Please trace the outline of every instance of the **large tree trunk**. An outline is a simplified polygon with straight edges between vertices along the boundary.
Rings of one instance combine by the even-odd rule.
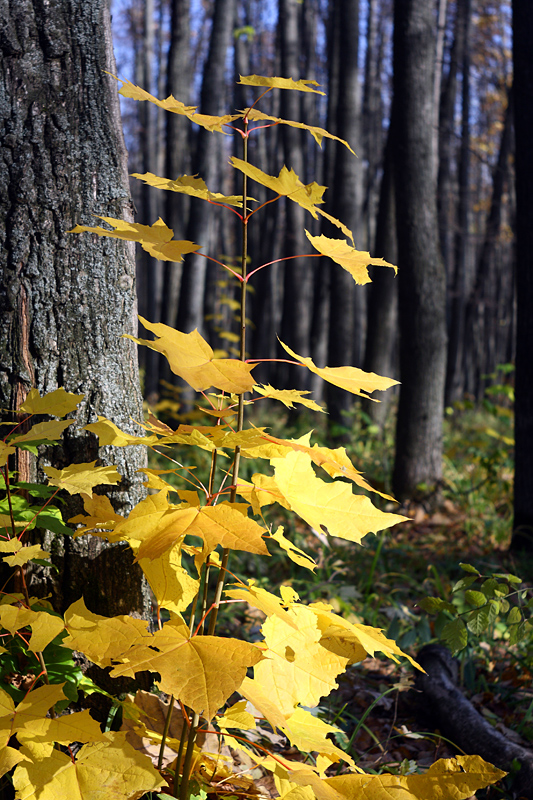
[[[393,488],[398,497],[405,498],[413,494],[420,483],[436,485],[442,476],[442,429],[446,348],[445,311],[445,274],[438,250],[435,176],[433,168],[433,86],[435,26],[433,7],[425,0],[396,0],[394,36],[394,101],[397,105],[397,125],[395,133],[396,193],[399,269],[400,372],[402,381],[398,413]]]
[[[533,552],[533,494],[531,490],[533,479],[533,359],[531,353],[531,343],[533,339],[533,187],[531,179],[533,172],[533,152],[531,146],[531,132],[533,128],[533,103],[531,93],[533,82],[533,17],[529,0],[513,0],[514,113],[516,142],[516,255],[517,301],[516,375],[515,432],[514,533],[512,543],[513,549]]]
[[[3,190],[0,197],[0,407],[16,409],[33,385],[43,394],[63,385],[67,390],[86,395],[76,418],[80,425],[95,421],[97,413],[108,417],[125,429],[131,429],[131,418],[141,419],[142,412],[135,346],[120,336],[136,332],[135,262],[132,246],[115,240],[67,233],[76,223],[95,224],[93,213],[130,219],[132,215],[116,83],[105,71],[114,73],[109,14],[105,0],[68,0],[51,4],[35,0],[11,0],[3,5],[0,69],[0,157]],[[118,609],[146,611],[147,603],[139,568],[126,563],[121,547],[107,548],[101,540],[86,536],[75,540],[56,536],[52,544],[53,561],[60,571],[31,591],[52,589],[58,610],[84,595],[91,610],[106,614]],[[71,426],[64,434],[63,443],[32,464],[23,465],[25,480],[35,478],[43,461],[60,468],[74,462],[88,462],[99,457],[96,437]],[[143,450],[107,449],[101,453],[106,463],[115,463],[125,479],[114,496],[117,510],[125,514],[142,496],[143,487],[135,471],[146,462]],[[67,516],[76,512],[71,504],[67,504]]]

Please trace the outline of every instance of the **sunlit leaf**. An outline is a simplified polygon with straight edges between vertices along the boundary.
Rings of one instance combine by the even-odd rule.
[[[297,627],[294,617],[283,608],[283,604],[280,598],[265,589],[254,585],[251,580],[246,588],[245,586],[225,590],[225,594],[232,599],[242,600],[248,603],[252,606],[260,610],[268,617],[275,615],[280,616],[286,624],[296,629]]]
[[[154,594],[158,605],[175,613],[183,612],[189,606],[199,589],[199,580],[191,577],[181,564],[181,547],[177,545],[154,560],[146,559],[139,559],[139,564]]]
[[[264,397],[278,400],[291,410],[295,404],[299,404],[316,411],[325,412],[326,410],[309,398],[303,396],[311,393],[307,391],[289,390],[279,390],[269,385],[254,385],[253,390]]]
[[[35,425],[26,433],[12,436],[8,443],[11,446],[34,442],[49,441],[55,441],[59,440],[64,430],[69,426],[73,424],[74,420],[61,421],[55,420],[42,422]]]
[[[348,142],[334,135],[322,128],[315,126],[307,125],[301,122],[283,119],[268,115],[254,108],[244,110],[250,121],[271,121],[277,124],[281,124],[308,131],[313,137],[320,147],[324,138],[326,138],[337,141],[347,147],[355,156],[355,154]]]
[[[369,252],[357,250],[344,240],[327,238],[325,235],[313,236],[305,231],[307,237],[315,249],[321,254],[330,258],[348,271],[358,285],[365,284],[371,281],[367,268],[369,264],[394,268],[396,273],[398,268],[381,258],[372,258]]]
[[[19,407],[18,411],[30,414],[46,414],[59,417],[63,417],[67,414],[75,410],[84,397],[83,394],[75,394],[67,392],[64,388],[61,387],[51,392],[46,394],[41,397],[37,389],[31,388],[23,404]]]
[[[326,93],[314,88],[321,85],[316,82],[317,81],[304,79],[296,81],[290,78],[274,77],[269,77],[254,75],[240,76],[238,83],[243,85],[294,90],[305,92],[310,92],[323,95]]]
[[[109,446],[122,447],[134,445],[145,445],[150,446],[159,441],[158,436],[137,436],[122,431],[111,421],[104,417],[98,416],[98,422],[89,424],[84,426],[83,430],[87,430],[99,437],[99,446]]]
[[[374,400],[368,393],[378,390],[383,391],[398,383],[398,381],[385,377],[379,376],[374,373],[367,373],[357,368],[349,366],[331,368],[331,367],[318,368],[309,357],[303,357],[298,355],[282,342],[279,342],[290,356],[328,382],[354,394]]]
[[[402,516],[383,512],[376,508],[366,496],[353,494],[350,485],[342,481],[326,483],[316,476],[311,465],[311,459],[306,453],[292,452],[283,459],[272,459],[271,462],[275,468],[275,477],[277,485],[292,509],[312,527],[334,536],[359,543],[367,533],[382,530],[408,519]]]
[[[12,567],[18,566],[22,566],[31,560],[36,558],[43,559],[49,558],[50,553],[41,549],[40,545],[29,545],[24,547],[12,556],[7,556],[3,558],[5,563]]]
[[[4,466],[7,462],[9,455],[10,455],[16,452],[16,448],[12,447],[8,445],[4,442],[0,440],[0,467]]]
[[[273,534],[272,532],[269,538],[274,540],[287,554],[288,558],[299,566],[306,568],[313,572],[316,569],[317,565],[313,558],[295,545],[289,540],[284,535],[282,526],[279,526]]]
[[[283,165],[278,177],[269,175],[252,164],[232,156],[230,161],[233,166],[258,183],[270,189],[279,195],[287,197],[311,213],[313,217],[317,220],[317,210],[315,206],[324,202],[322,196],[326,188],[314,182],[304,185],[293,169],[289,170]]]
[[[41,652],[65,627],[62,618],[43,611],[37,611],[19,605],[0,605],[0,625],[12,634],[28,626],[32,627],[32,635],[29,642],[29,649],[33,652]]]
[[[302,752],[306,753],[313,752],[332,755],[334,761],[344,760],[353,766],[353,758],[335,745],[333,740],[327,737],[340,733],[338,728],[323,721],[304,708],[297,708],[287,720],[283,729],[292,745],[296,747]]]
[[[143,181],[147,185],[162,189],[184,194],[208,201],[220,203],[236,207],[241,208],[243,201],[242,196],[228,196],[218,193],[209,191],[204,181],[196,175],[192,176],[185,175],[181,176],[174,180],[160,177],[149,172],[143,174],[137,173],[133,173],[133,177]]]
[[[226,710],[222,717],[217,717],[216,721],[218,726],[221,730],[232,729],[250,730],[256,727],[254,718],[252,714],[246,710],[247,701],[239,701]]]
[[[87,463],[73,464],[62,470],[58,470],[52,467],[42,467],[49,479],[49,484],[65,490],[70,494],[81,494],[91,497],[93,488],[99,485],[114,485],[121,482],[122,478],[115,466],[109,466],[95,467],[96,461]]]
[[[130,336],[126,337],[164,354],[167,359],[171,370],[182,378],[195,390],[202,391],[213,386],[224,391],[239,394],[252,390],[254,383],[251,373],[253,366],[236,359],[215,359],[213,350],[196,329],[188,335],[161,323],[151,323],[139,316],[143,326],[159,337],[154,341],[143,340]]]

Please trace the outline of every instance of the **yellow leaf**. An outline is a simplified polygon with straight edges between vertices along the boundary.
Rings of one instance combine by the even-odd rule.
[[[63,641],[62,645],[73,650],[80,650],[92,661],[100,667],[107,667],[112,665],[114,659],[121,657],[131,646],[150,637],[147,631],[147,621],[123,615],[109,618],[92,613],[86,607],[82,597],[68,608],[65,614],[65,626],[69,634]]]
[[[312,372],[318,375],[328,382],[354,394],[374,400],[376,398],[370,398],[368,393],[377,390],[382,391],[398,383],[398,381],[371,373],[367,373],[357,368],[349,366],[330,368],[332,367],[317,368],[310,357],[305,358],[296,354],[284,343],[280,342],[285,351]]]
[[[266,531],[256,522],[241,512],[249,507],[245,504],[232,504],[225,502],[216,505],[199,508],[188,508],[174,512],[172,523],[163,529],[159,528],[144,539],[136,557],[155,559],[175,544],[177,540],[187,535],[197,536],[202,539],[209,553],[220,544],[222,547],[265,555],[269,554],[262,537]]]
[[[246,677],[239,689],[239,693],[249,701],[252,705],[269,723],[273,729],[277,727],[280,728],[285,724],[286,716],[282,714],[275,700],[270,697],[269,693],[265,691],[255,678],[253,679]]]
[[[324,211],[323,209],[317,208],[317,211],[319,215],[328,220],[331,224],[340,229],[343,234],[354,244],[354,239],[352,231],[345,226],[341,221]]]
[[[9,747],[5,744],[0,751],[0,778],[8,772],[19,763],[28,758],[15,748]]]
[[[64,388],[61,387],[41,397],[37,389],[31,388],[23,404],[19,407],[18,411],[30,414],[46,414],[59,417],[63,417],[67,414],[75,410],[80,402],[85,398],[83,394],[76,394],[67,392]]]
[[[114,667],[111,676],[132,675],[139,671],[148,670],[160,673],[161,678],[158,684],[163,691],[178,698],[194,711],[210,719],[234,692],[238,690],[246,675],[247,669],[256,664],[262,658],[261,651],[253,645],[237,639],[204,635],[190,638],[184,626],[177,627],[168,622],[143,645],[136,645],[127,652],[127,662]]]
[[[67,755],[58,750],[52,750],[47,757],[32,763],[26,762],[17,766],[13,778],[18,797],[22,800],[57,800],[61,798],[72,798],[76,800],[131,800],[166,785],[165,781],[152,765],[148,757],[135,751],[125,740],[125,732],[104,734],[107,741],[84,745],[79,752],[75,762]]]
[[[362,488],[375,492],[387,500],[394,501],[394,498],[373,488],[362,476],[360,472],[356,470],[343,447],[331,449],[317,445],[310,446],[308,435],[297,440],[282,440],[265,434],[265,439],[290,449],[307,453],[314,463],[324,469],[327,474],[334,478],[340,477],[349,479]]]
[[[167,359],[171,370],[182,378],[195,390],[202,391],[213,386],[224,391],[240,394],[252,390],[254,382],[250,373],[254,366],[235,359],[215,359],[213,350],[196,329],[188,334],[177,331],[162,323],[150,323],[141,317],[139,317],[143,325],[158,337],[155,341],[141,340],[131,336],[126,337],[164,354]]]
[[[75,532],[75,537],[88,532],[93,532],[98,536],[98,529],[113,530],[119,522],[124,521],[124,517],[116,513],[108,497],[104,495],[99,495],[93,494],[90,498],[86,495],[83,496],[84,508],[87,515],[81,514],[69,519],[68,522],[74,524],[80,524],[83,526]]]
[[[70,494],[81,494],[91,497],[93,488],[98,485],[113,485],[119,483],[122,479],[115,466],[95,467],[96,460],[89,463],[73,464],[62,470],[58,470],[52,467],[43,467],[44,472],[49,476],[49,484],[65,490]]]
[[[226,710],[222,716],[216,718],[217,725],[220,729],[225,730],[229,728],[234,729],[248,730],[256,728],[254,716],[246,710],[247,701],[243,700],[236,703]]]
[[[242,600],[248,603],[252,606],[260,610],[268,617],[275,615],[280,616],[286,624],[296,629],[297,625],[293,617],[283,608],[282,601],[275,595],[260,587],[254,585],[250,580],[248,587],[242,586],[235,589],[229,589],[225,591],[225,594],[233,599]]]
[[[206,200],[241,208],[243,203],[243,196],[226,196],[220,193],[213,192],[209,191],[204,181],[196,175],[192,176],[183,175],[174,180],[160,177],[149,172],[143,174],[133,173],[133,177],[143,181],[146,184],[163,190],[167,190],[184,194]]]
[[[115,230],[111,231],[100,226],[94,227],[77,225],[69,232],[73,233],[92,232],[101,236],[136,242],[140,243],[143,249],[158,260],[181,262],[185,254],[195,252],[201,247],[189,241],[173,240],[173,233],[160,218],[151,226],[144,225],[123,220],[95,215],[109,224]]]
[[[283,165],[278,177],[268,175],[257,167],[235,157],[231,157],[230,162],[234,167],[242,172],[251,179],[270,189],[279,195],[287,197],[311,213],[313,217],[317,219],[318,211],[315,206],[324,202],[322,196],[327,187],[319,185],[315,182],[305,185],[296,174],[293,169],[289,170]]]
[[[305,124],[301,122],[283,119],[268,115],[255,108],[245,109],[245,114],[250,121],[272,121],[277,124],[281,124],[300,129],[309,131],[319,146],[321,146],[323,138],[326,138],[340,142],[350,150],[355,156],[354,151],[346,141],[330,133],[326,130],[322,128]]]
[[[244,497],[252,506],[254,513],[259,514],[262,507],[276,502],[286,508],[291,508],[276,484],[274,477],[256,473],[252,477],[252,482],[251,484],[240,479],[237,484],[237,490],[238,494]]]
[[[158,437],[154,435],[146,437],[133,435],[122,431],[111,421],[104,417],[98,416],[98,422],[89,424],[84,426],[83,430],[87,430],[99,437],[99,446],[108,446],[123,447],[137,444],[150,446],[158,441]]]
[[[9,441],[9,446],[40,441],[57,441],[61,436],[64,430],[69,426],[73,424],[74,420],[62,421],[55,420],[42,422],[35,425],[26,433],[13,436]]]
[[[343,800],[351,800],[356,797],[362,800],[389,800],[392,796],[396,800],[463,800],[472,796],[477,791],[502,779],[506,774],[485,761],[478,755],[470,755],[436,761],[424,774],[416,774],[405,776],[392,775],[385,773],[378,775],[349,774],[326,779],[322,782],[339,794]]]
[[[45,717],[49,709],[59,702],[66,699],[62,688],[64,684],[52,684],[42,686],[32,690],[17,706],[15,710],[15,715],[13,719],[13,733],[24,728],[35,721]]]
[[[22,566],[32,559],[39,558],[44,559],[49,557],[50,553],[42,550],[40,545],[32,545],[30,546],[25,546],[14,555],[3,558],[4,562],[13,567],[18,566]]]
[[[119,78],[109,73],[112,78],[123,84],[119,90],[119,94],[126,98],[133,99],[137,101],[148,101],[167,111],[185,116],[189,116],[196,112],[197,106],[185,106],[182,102],[177,100],[171,95],[164,100],[160,100],[143,89],[135,85],[127,79]]]
[[[73,742],[79,742],[83,743],[96,742],[105,740],[105,735],[101,732],[99,723],[90,716],[89,709],[53,719],[45,717],[34,719],[26,723],[23,728],[17,729],[17,737],[21,743],[27,739],[31,739],[40,743],[55,742],[59,744],[67,745]]]
[[[327,483],[318,478],[314,473],[309,455],[303,452],[292,452],[283,459],[272,459],[271,462],[275,468],[276,483],[293,511],[303,518],[313,528],[328,534],[359,543],[367,533],[383,530],[407,519],[402,516],[383,512],[373,506],[368,497],[353,494],[350,485],[342,481]]]
[[[181,565],[181,546],[177,545],[153,561],[147,558],[137,560],[154,594],[159,606],[175,613],[181,613],[189,606],[199,589],[199,580],[192,578]]]
[[[4,442],[0,440],[0,467],[4,466],[7,462],[9,455],[10,455],[16,452],[16,448],[12,447],[8,445]]]
[[[287,554],[290,560],[291,560],[299,566],[306,568],[313,572],[316,569],[317,565],[313,558],[288,540],[284,535],[282,526],[279,526],[275,532],[270,534],[269,538],[274,540]]]
[[[307,237],[316,250],[323,255],[328,257],[340,265],[351,274],[355,282],[361,285],[371,281],[367,268],[368,264],[390,267],[397,273],[397,267],[393,265],[381,258],[372,258],[369,252],[357,250],[351,246],[344,240],[332,239],[322,235],[318,236],[313,236],[305,231]]]
[[[314,716],[310,711],[302,708],[297,708],[284,724],[283,729],[293,746],[297,747],[301,752],[308,753],[313,752],[332,755],[334,761],[344,760],[353,766],[354,762],[350,756],[335,745],[332,739],[326,737],[340,733],[339,729]]]
[[[280,400],[287,408],[294,408],[294,404],[297,403],[316,411],[325,412],[324,408],[320,406],[312,400],[303,396],[311,393],[307,391],[289,390],[278,390],[269,385],[255,385],[253,388],[255,392],[265,397]]]
[[[264,653],[265,659],[254,668],[254,677],[267,695],[278,707],[282,714],[291,715],[298,704],[313,707],[336,686],[335,679],[345,669],[347,659],[329,651],[320,645],[321,632],[318,627],[316,617],[311,610],[304,606],[294,605],[289,612],[297,626],[296,630],[277,615],[269,617],[261,628],[268,648]]]
[[[7,540],[0,540],[0,552],[11,552],[9,553],[18,552],[24,545],[16,538],[12,538]],[[6,516],[5,514],[1,516]]]
[[[0,610],[0,625],[12,634],[30,625],[32,629],[32,634],[28,648],[34,652],[41,652],[64,628],[64,623],[61,618],[43,611],[35,611],[28,608],[11,605],[1,605]]]
[[[305,92],[310,92],[325,95],[325,93],[312,87],[321,86],[315,80],[301,80],[295,81],[291,78],[273,77],[269,77],[254,75],[248,76],[240,76],[239,84],[271,88],[276,88],[294,90]]]

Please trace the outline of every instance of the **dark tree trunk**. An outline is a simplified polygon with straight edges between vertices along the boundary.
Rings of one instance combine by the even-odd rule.
[[[359,137],[359,93],[358,70],[359,7],[358,0],[340,0],[334,7],[334,27],[333,35],[338,43],[334,56],[338,61],[338,92],[333,125],[335,134],[347,141],[355,148]],[[356,287],[350,274],[331,261],[329,286],[330,304],[328,342],[328,366],[335,367],[347,364],[360,363],[364,325],[363,318],[363,288]],[[347,148],[335,142],[333,165],[333,180],[328,193],[331,199],[327,208],[333,216],[343,221],[354,234],[357,242],[360,225],[360,193],[361,178],[359,162]],[[353,396],[328,383],[326,394],[330,423],[347,426],[345,414],[352,406]],[[331,235],[336,239],[339,233],[336,229]]]
[[[171,95],[188,105],[190,88],[189,5],[188,0],[172,0],[171,11],[170,44],[168,54],[167,77],[167,96]],[[191,124],[186,118],[169,112],[166,116],[166,153],[165,176],[173,180],[187,172],[188,141],[191,131]],[[163,296],[163,321],[173,327],[177,324],[178,307],[182,272],[182,263],[165,262],[164,267]],[[174,239],[185,239],[189,203],[186,195],[172,192],[165,192],[165,222],[174,232]]]
[[[107,416],[124,429],[131,429],[130,419],[142,417],[135,346],[120,335],[136,332],[135,262],[133,249],[123,242],[86,235],[76,237],[67,232],[78,223],[95,224],[92,213],[132,219],[132,213],[116,84],[104,71],[115,73],[108,8],[105,0],[68,0],[52,4],[34,0],[3,2],[0,71],[0,157],[3,190],[0,197],[0,407],[15,409],[33,385],[43,394],[63,385],[67,390],[86,395],[76,418],[80,425],[95,421],[97,414]],[[121,547],[107,547],[101,540],[86,536],[75,540],[44,535],[60,573],[41,577],[31,593],[53,591],[55,607],[63,609],[83,594],[90,608],[101,613],[147,611],[146,596],[138,567],[126,563]],[[98,458],[98,442],[93,435],[70,426],[60,446],[41,455],[38,463],[23,465],[25,479],[35,479],[43,462],[61,468],[73,462],[88,462]],[[125,479],[114,495],[117,510],[125,514],[142,496],[143,486],[135,471],[146,462],[144,450],[106,449],[100,453],[105,463],[115,463]],[[65,516],[72,516],[76,509],[68,503]]]
[[[209,51],[204,68],[200,104],[200,112],[204,114],[220,115],[225,112],[224,103],[226,95],[225,71],[227,51],[230,45],[234,18],[234,0],[215,0]],[[191,255],[185,259],[181,286],[178,321],[180,330],[188,333],[195,328],[204,330],[204,307],[207,267],[207,259],[198,255]],[[198,132],[193,172],[198,173],[212,191],[221,191],[216,185],[219,174],[218,153],[216,135],[202,128]],[[203,253],[218,256],[218,252],[210,253],[213,243],[214,216],[202,200],[194,200],[191,204],[189,220],[186,238],[201,245]]]
[[[300,355],[309,356],[311,346],[311,317],[313,297],[313,261],[298,258],[284,263],[283,304],[281,327],[281,339]],[[300,79],[300,54],[299,15],[301,6],[297,0],[279,0],[279,29],[282,76]],[[285,200],[285,212],[284,257],[304,254],[309,251],[309,243],[305,235],[307,216],[304,209],[290,200]],[[283,125],[282,136],[285,165],[302,178],[304,174],[303,144],[305,134],[294,128]],[[302,107],[300,93],[293,91],[282,91],[280,101],[282,118],[300,121]],[[280,365],[283,384],[291,388],[308,389],[310,384],[310,373],[302,370],[283,369],[284,365]]]
[[[445,397],[445,405],[450,405],[462,396],[464,384],[463,365],[463,356],[465,325],[466,282],[470,259],[470,215],[471,209],[470,186],[470,129],[470,34],[471,0],[465,0],[461,5],[462,11],[461,16],[464,44],[462,68],[462,123],[460,152],[458,168],[458,194],[457,219],[455,240],[454,277],[450,281],[451,291],[448,332],[448,346]]]
[[[394,35],[394,101],[397,105],[397,124],[394,137],[395,147],[396,210],[398,238],[400,351],[401,386],[397,426],[393,488],[399,498],[413,496],[419,483],[436,485],[442,474],[442,429],[446,348],[445,311],[445,274],[438,250],[436,192],[432,150],[434,45],[435,37],[433,7],[425,0],[396,0]]]
[[[367,332],[364,370],[395,379],[397,370],[397,343],[396,338],[398,310],[398,279],[392,270],[377,267],[373,270],[368,301],[367,318]],[[395,204],[393,152],[394,124],[393,109],[386,145],[376,227],[375,243],[373,253],[377,257],[381,257],[393,264],[397,263],[396,211]],[[383,427],[390,406],[391,390],[389,390],[379,403],[368,401],[364,406],[372,421]]]
[[[533,128],[533,99],[531,93],[533,82],[533,17],[529,0],[513,0],[514,113],[516,145],[516,270],[517,304],[515,432],[514,533],[512,543],[512,549],[533,552],[533,362],[531,344],[533,340],[533,187],[531,179],[533,172],[533,151],[531,147],[531,132]]]

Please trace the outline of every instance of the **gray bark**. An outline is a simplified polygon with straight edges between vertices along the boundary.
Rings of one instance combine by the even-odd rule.
[[[142,418],[135,345],[120,336],[136,331],[135,265],[133,249],[124,243],[89,235],[75,236],[67,232],[78,223],[95,224],[94,214],[132,218],[116,83],[103,70],[115,73],[108,8],[104,0],[64,0],[58,3],[41,0],[11,0],[2,4],[3,26],[0,41],[0,166],[3,191],[0,196],[0,407],[15,410],[33,385],[43,394],[63,385],[67,390],[86,395],[75,420],[81,425],[96,420],[96,414],[106,416],[128,431],[132,429],[130,418]],[[119,547],[108,549],[101,540],[86,536],[76,540],[53,537],[53,560],[61,572],[37,588],[54,591],[55,606],[60,610],[84,594],[90,609],[109,614],[113,609],[146,611],[146,596],[139,569],[126,566]],[[114,495],[118,512],[125,513],[142,497],[142,484],[135,472],[146,460],[143,450],[101,450],[103,463],[115,463],[125,479]],[[47,448],[38,461],[60,468],[74,462],[89,462],[99,457],[96,437],[71,425],[58,448]],[[26,465],[25,479],[37,476],[39,465]],[[68,503],[65,517],[81,510]]]
[[[433,81],[435,44],[434,15],[432,5],[425,0],[396,0],[394,40],[394,101],[397,105],[397,125],[394,138],[395,148],[396,211],[398,239],[400,348],[401,385],[396,437],[396,450],[393,485],[396,495],[402,499],[414,494],[419,483],[437,485],[442,475],[442,429],[446,351],[445,306],[445,274],[438,250],[435,176],[433,170]]]

